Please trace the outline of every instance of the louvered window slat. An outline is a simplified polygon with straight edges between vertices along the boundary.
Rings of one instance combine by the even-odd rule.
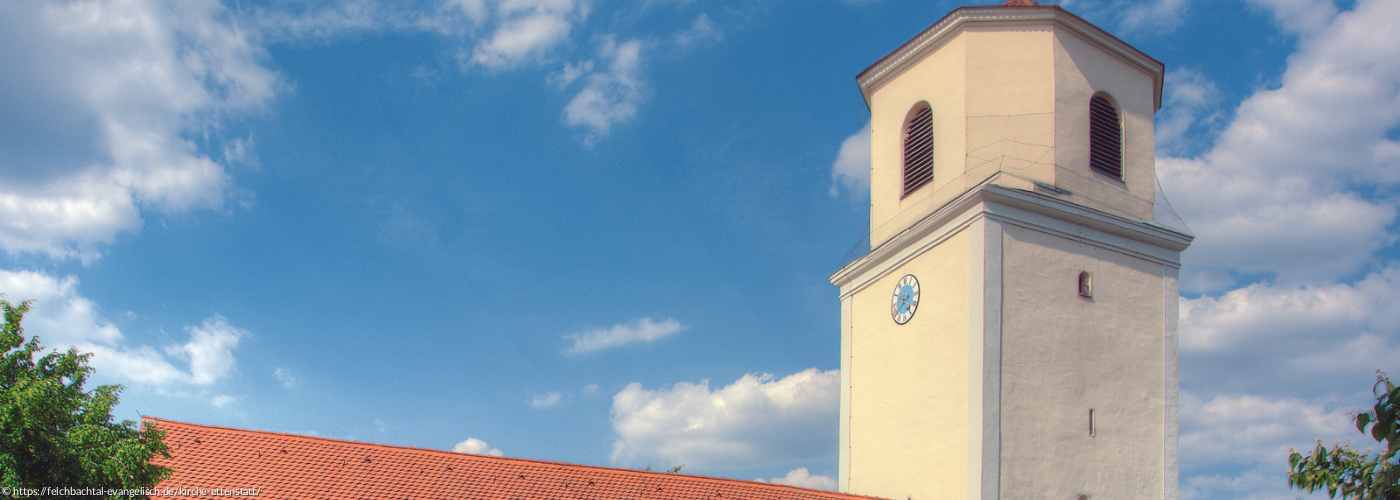
[[[1122,134],[1118,111],[1109,99],[1101,95],[1096,95],[1091,98],[1090,107],[1090,166],[1092,170],[1117,179],[1122,179]]]
[[[920,103],[905,128],[904,147],[904,187],[903,194],[906,196],[931,181],[933,172],[933,142],[931,110],[927,103]]]

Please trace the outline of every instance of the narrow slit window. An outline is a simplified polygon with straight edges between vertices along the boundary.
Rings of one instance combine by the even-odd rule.
[[[1089,409],[1088,416],[1088,426],[1089,436],[1093,438],[1096,434],[1096,430],[1095,415],[1094,409]]]
[[[1092,279],[1091,274],[1086,271],[1079,273],[1078,280],[1078,293],[1081,297],[1092,298],[1093,294]]]
[[[1093,96],[1090,103],[1090,166],[1093,171],[1119,180],[1123,179],[1122,156],[1123,137],[1120,117],[1117,107],[1106,94],[1100,93]]]
[[[933,132],[931,108],[927,102],[919,102],[910,112],[904,128],[904,179],[903,196],[907,196],[932,180],[933,174]]]

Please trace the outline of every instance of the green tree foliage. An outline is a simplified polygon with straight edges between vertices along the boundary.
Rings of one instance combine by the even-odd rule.
[[[684,465],[684,464],[664,470],[666,471],[659,471],[657,472],[675,473],[679,473],[683,469]],[[644,468],[638,470],[647,471],[654,471],[650,464]]]
[[[149,488],[171,475],[171,469],[150,464],[150,460],[158,454],[169,458],[161,431],[150,425],[141,430],[133,421],[113,422],[112,409],[117,403],[121,386],[103,385],[88,393],[82,388],[92,369],[87,365],[91,354],[81,354],[74,349],[44,354],[37,336],[24,341],[21,320],[31,304],[23,302],[16,306],[0,298],[5,323],[0,328],[0,439],[0,486],[36,490],[47,487],[104,489],[108,498],[128,498],[110,491]]]
[[[1378,372],[1377,381],[1372,391],[1378,400],[1371,411],[1356,415],[1355,424],[1358,431],[1369,436],[1384,446],[1384,451],[1373,457],[1370,449],[1360,452],[1347,448],[1351,442],[1335,443],[1330,451],[1319,441],[1311,454],[1303,455],[1290,449],[1289,487],[1313,491],[1326,488],[1332,499],[1341,493],[1341,498],[1365,500],[1400,500],[1400,465],[1397,461],[1397,453],[1400,449],[1400,428],[1397,424],[1397,404],[1400,400],[1400,390],[1382,373]]]

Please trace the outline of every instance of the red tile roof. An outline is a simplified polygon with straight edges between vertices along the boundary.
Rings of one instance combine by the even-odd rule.
[[[260,500],[294,499],[535,500],[868,500],[875,498],[774,484],[680,474],[643,471],[461,453],[196,424],[146,417],[145,422],[164,430],[172,459],[157,458],[153,463],[177,468],[172,477],[159,484],[153,497],[197,498],[253,496]]]

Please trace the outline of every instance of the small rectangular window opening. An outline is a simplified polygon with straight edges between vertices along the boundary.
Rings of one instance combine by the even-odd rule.
[[[1093,438],[1096,434],[1094,409],[1089,409],[1088,416],[1088,424],[1089,436]]]
[[[1092,298],[1093,294],[1092,285],[1092,276],[1086,271],[1079,273],[1078,284],[1078,293],[1081,297]]]

